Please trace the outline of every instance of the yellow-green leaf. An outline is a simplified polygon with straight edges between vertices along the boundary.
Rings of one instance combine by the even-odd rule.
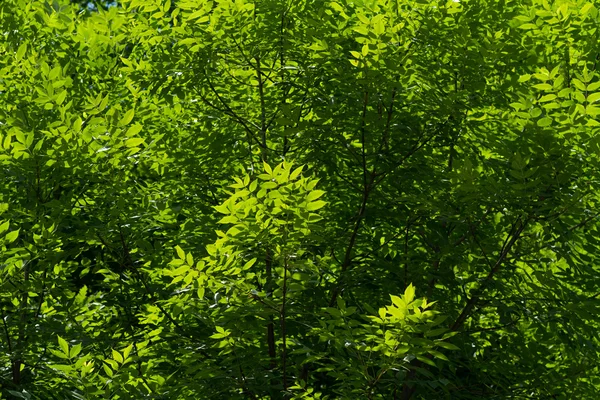
[[[16,53],[16,57],[17,61],[21,60],[25,54],[27,50],[27,43],[22,43],[18,48]]]
[[[533,89],[534,88],[541,90],[553,90],[553,86],[549,84],[543,83],[539,84],[533,85]]]
[[[61,105],[64,101],[66,97],[68,91],[64,90],[62,92],[57,95],[56,100],[55,100],[58,105]]]
[[[306,200],[308,201],[312,201],[316,200],[322,196],[325,192],[326,191],[320,190],[313,190],[307,195]]]
[[[185,253],[183,249],[179,246],[178,245],[174,247],[180,259],[184,260],[185,258]]]
[[[58,342],[59,346],[65,355],[69,356],[69,346],[66,340],[59,336],[58,337]]]
[[[125,126],[129,124],[133,119],[134,115],[134,109],[131,109],[126,112],[118,123],[119,126]]]
[[[8,243],[11,243],[15,241],[19,235],[20,229],[18,229],[16,230],[11,232],[6,235],[5,238]]]
[[[133,138],[126,140],[125,145],[125,146],[129,148],[138,146],[144,142],[144,140],[145,139],[137,137],[139,138]]]
[[[553,120],[549,117],[544,117],[537,121],[537,125],[541,127],[545,127],[551,125]]]
[[[587,100],[589,103],[593,103],[599,100],[600,98],[600,92],[598,93],[594,93],[590,94],[587,98]]]
[[[126,136],[129,137],[136,136],[142,129],[143,127],[144,126],[138,123],[137,123],[128,128],[128,129],[126,132]]]
[[[404,300],[405,300],[407,304],[412,302],[414,300],[415,292],[415,288],[411,282],[405,290],[404,296]]]
[[[314,211],[319,209],[326,205],[326,202],[324,201],[315,201],[308,204],[306,208],[308,211]]]
[[[112,352],[113,359],[118,362],[122,364],[124,360],[122,355],[117,351],[113,349]]]

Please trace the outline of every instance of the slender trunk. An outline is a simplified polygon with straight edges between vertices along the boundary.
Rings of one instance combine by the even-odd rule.
[[[260,117],[260,133],[262,161],[267,162],[267,133],[266,110],[264,88],[264,83],[262,75],[261,66],[261,60],[259,56],[255,57],[256,65],[256,69],[260,101],[261,114]]]
[[[282,293],[282,304],[280,314],[280,322],[282,342],[282,352],[281,356],[282,370],[282,381],[284,390],[287,390],[287,363],[286,356],[287,358],[286,327],[286,306],[287,284],[287,273],[288,269],[287,260],[285,260],[284,268],[284,272]]]
[[[350,267],[352,259],[352,253],[356,242],[357,236],[363,221],[374,178],[374,170],[370,175],[370,180],[368,177],[368,172],[366,158],[366,116],[369,97],[368,91],[364,92],[363,104],[361,120],[361,154],[362,164],[363,186],[363,190],[361,202],[354,226],[351,234],[349,243],[346,249],[341,268],[340,278],[337,283],[332,292],[329,304],[330,308],[334,306],[340,291],[342,282],[346,272]]]
[[[21,381],[21,371],[23,351],[25,344],[25,332],[27,321],[27,317],[28,293],[27,289],[29,278],[29,262],[25,261],[23,266],[24,290],[22,294],[20,308],[20,317],[18,329],[18,338],[16,346],[16,351],[15,358],[12,362],[12,380],[15,385],[19,385]]]
[[[270,317],[270,321],[267,325],[267,339],[268,351],[270,362],[270,368],[273,369],[276,367],[276,353],[275,340],[274,325],[272,317]],[[266,277],[265,292],[272,290],[271,284],[272,278],[272,260],[271,255],[269,250],[267,250],[265,258],[266,270]]]

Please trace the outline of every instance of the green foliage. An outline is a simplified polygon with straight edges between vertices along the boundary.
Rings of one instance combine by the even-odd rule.
[[[4,0],[0,4],[0,232],[0,395],[4,398],[45,399],[358,399],[424,398],[481,399],[518,398],[596,399],[599,389],[599,248],[600,80],[597,72],[599,8],[587,0],[449,1],[126,0],[122,1]]]

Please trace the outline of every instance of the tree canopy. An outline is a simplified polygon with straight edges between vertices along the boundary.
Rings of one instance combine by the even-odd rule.
[[[595,399],[600,392],[600,230],[600,135],[599,12],[594,2],[579,0],[123,0],[117,1],[1,0],[0,17],[0,396],[9,399]]]

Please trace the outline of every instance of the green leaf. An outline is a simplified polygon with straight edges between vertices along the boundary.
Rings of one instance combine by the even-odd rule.
[[[315,211],[323,207],[327,204],[325,201],[316,201],[308,203],[306,207],[307,211]]]
[[[519,77],[518,82],[526,82],[530,80],[532,75],[530,74],[524,74]]]
[[[118,124],[120,126],[125,126],[129,124],[133,119],[135,114],[134,109],[131,109],[127,111],[119,121]]]
[[[592,106],[593,105],[589,105],[584,109],[586,110],[586,114],[591,116],[595,116],[600,114],[600,107]]]
[[[437,366],[430,358],[423,356],[417,355],[416,358],[420,361],[433,367],[437,367]]]
[[[125,146],[129,148],[132,147],[136,147],[143,143],[145,139],[137,137],[139,138],[131,138],[127,140],[126,139]]]
[[[445,361],[450,361],[444,354],[438,351],[434,350],[427,350],[427,352],[437,358],[441,359]]]
[[[19,61],[23,58],[27,50],[27,43],[22,43],[18,48],[16,54],[16,60]]]
[[[534,24],[530,23],[526,23],[519,26],[517,27],[520,29],[529,30],[533,29],[537,29],[537,26]]]
[[[270,166],[265,162],[263,162],[264,171],[271,177],[273,176],[273,171]]]
[[[435,342],[436,346],[437,346],[450,350],[460,350],[458,349],[460,348],[455,345],[447,342],[439,341],[440,342]]]
[[[243,270],[247,270],[251,268],[255,263],[257,260],[257,258],[254,258],[245,263],[245,264],[242,269]]]
[[[593,103],[599,100],[600,98],[600,93],[593,93],[589,95],[588,96],[586,99],[589,103]]]
[[[185,260],[186,255],[185,254],[185,253],[181,247],[177,245],[176,247],[175,245],[175,249],[178,256],[181,260]]]
[[[113,349],[112,352],[112,356],[114,360],[121,364],[124,362],[124,359],[122,355],[117,351]]]
[[[66,340],[61,337],[62,336],[57,336],[59,346],[64,354],[68,357],[70,352],[69,351],[69,346]]]
[[[298,176],[302,173],[304,166],[301,166],[297,168],[290,174],[290,176],[289,180],[291,181],[296,180]]]
[[[541,83],[543,84],[538,84],[531,86],[539,90],[549,91],[553,90],[553,86],[549,84]]]
[[[69,354],[69,358],[74,358],[78,356],[82,349],[82,345],[79,343],[70,348]]]
[[[137,123],[128,128],[125,135],[128,137],[132,137],[135,136],[142,130],[143,126],[143,125]]]
[[[123,348],[123,355],[124,361],[125,363],[128,359],[130,354],[133,349],[133,344],[129,344],[124,350]]]
[[[414,299],[415,293],[415,287],[414,287],[411,282],[406,288],[404,294],[404,300],[407,304],[411,303]]]
[[[539,99],[539,103],[551,101],[556,99],[558,97],[554,94],[548,94],[543,96]]]
[[[12,243],[13,242],[17,239],[19,235],[20,229],[17,229],[17,230],[9,232],[5,237],[5,239],[8,243]]]
[[[60,105],[63,103],[66,98],[67,92],[68,91],[64,90],[58,94],[55,101],[56,101],[57,104]]]
[[[306,200],[310,202],[319,198],[324,194],[325,194],[325,191],[319,190],[314,190],[310,192],[309,192],[306,198]]]
[[[545,127],[551,125],[553,121],[552,118],[547,117],[543,117],[537,121],[537,125],[541,127]]]

